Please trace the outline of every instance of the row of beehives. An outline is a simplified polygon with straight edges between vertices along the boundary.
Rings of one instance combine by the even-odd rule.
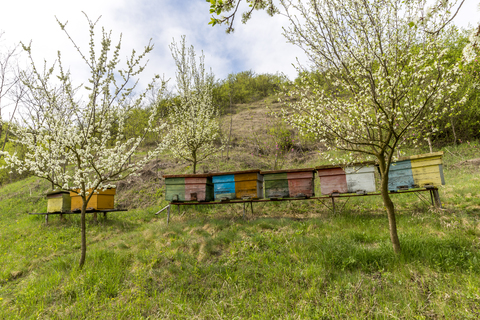
[[[326,195],[350,193],[367,193],[376,191],[375,174],[375,162],[365,162],[346,165],[326,165],[313,168],[267,171],[254,170],[205,174],[165,175],[166,191],[166,201],[205,201],[243,199],[313,197],[315,193],[314,185],[315,171],[319,175],[321,194]],[[390,165],[388,189],[392,191],[429,186],[445,185],[444,179],[442,161],[443,152],[432,153],[402,158]]]
[[[54,191],[47,193],[47,213],[62,212],[81,210],[82,204],[82,197],[76,192],[60,190],[61,191]],[[114,208],[114,196],[117,191],[113,187],[105,190],[100,190],[94,193],[87,204],[87,210],[109,210]],[[92,190],[88,191],[92,193]]]

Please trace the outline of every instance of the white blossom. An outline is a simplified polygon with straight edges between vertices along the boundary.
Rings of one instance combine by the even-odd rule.
[[[463,50],[463,54],[464,58],[467,63],[470,63],[477,59],[478,59],[478,54],[480,51],[480,26],[476,29],[472,30],[472,31],[469,37],[469,43],[465,46]]]
[[[418,141],[418,134],[425,127],[429,128],[435,118],[439,116],[439,101],[450,103],[451,95],[457,88],[454,81],[458,68],[450,67],[440,41],[443,32],[449,4],[440,4],[416,22],[417,13],[425,7],[426,1],[420,0],[313,0],[303,1],[281,0],[292,25],[284,31],[288,41],[302,47],[314,65],[314,74],[301,74],[300,83],[295,83],[289,93],[289,109],[283,109],[284,120],[304,133],[313,134],[331,150],[339,149],[344,151],[348,161],[354,161],[353,157],[359,154],[376,159],[381,173],[381,192],[389,221],[390,235],[395,253],[400,253],[400,244],[396,229],[395,209],[388,192],[388,175],[390,164],[396,157],[395,151],[406,142],[405,137],[415,136],[414,144]]]
[[[23,84],[27,86],[32,102],[29,111],[30,116],[14,128],[15,142],[24,146],[26,151],[23,159],[15,153],[2,152],[7,167],[23,172],[27,171],[39,177],[46,179],[59,189],[70,189],[82,196],[82,256],[80,260],[80,267],[84,264],[86,251],[85,230],[85,207],[93,193],[89,190],[103,190],[113,186],[114,182],[136,172],[161,150],[162,144],[141,158],[131,159],[149,131],[161,131],[167,124],[156,122],[157,109],[155,106],[142,135],[125,139],[126,119],[130,109],[140,107],[145,94],[154,84],[149,85],[146,91],[131,99],[137,83],[131,80],[145,69],[144,56],[152,50],[153,46],[149,44],[140,55],[136,55],[134,50],[127,60],[125,69],[121,69],[119,64],[120,42],[112,48],[111,34],[102,30],[101,44],[98,55],[95,51],[95,23],[87,18],[90,26],[90,48],[89,55],[85,56],[74,41],[70,37],[63,24],[59,23],[90,70],[87,89],[88,95],[86,99],[77,97],[77,88],[73,87],[70,73],[64,70],[59,52],[57,64],[40,72],[33,61],[30,47],[23,45],[30,58],[34,77],[23,77]],[[61,85],[55,86],[52,80],[55,70]]]
[[[300,2],[282,1],[293,25],[284,31],[287,39],[305,50],[321,76],[331,83],[331,89],[325,90],[322,84],[312,83],[307,74],[289,95],[296,98],[290,105],[291,110],[284,110],[284,117],[289,123],[305,132],[314,133],[331,148],[341,149],[355,153],[369,154],[374,157],[381,153],[394,156],[393,150],[405,142],[402,137],[424,127],[440,115],[436,102],[447,101],[459,86],[452,79],[458,72],[457,66],[447,67],[446,51],[439,44],[440,35],[428,33],[408,25],[424,1],[375,0],[366,2],[362,1],[310,0],[307,5]]]
[[[62,189],[81,188],[82,195],[89,189],[102,189],[129,173],[134,172],[143,166],[152,156],[153,152],[138,161],[128,162],[129,158],[133,155],[146,135],[124,139],[125,123],[127,113],[126,100],[137,84],[130,86],[131,78],[145,68],[141,63],[141,58],[153,48],[149,45],[141,56],[132,55],[125,70],[121,70],[118,78],[112,77],[118,64],[119,45],[114,49],[112,60],[107,58],[111,50],[110,34],[104,32],[101,51],[97,57],[93,51],[88,58],[82,55],[84,60],[90,68],[89,91],[88,100],[76,99],[76,90],[73,86],[70,74],[64,71],[59,54],[58,67],[58,77],[61,81],[60,85],[55,86],[51,79],[56,68],[45,69],[42,74],[34,65],[29,46],[25,48],[32,63],[34,77],[24,77],[23,81],[33,99],[38,104],[31,106],[30,112],[35,111],[35,116],[25,119],[14,130],[15,142],[21,144],[27,149],[23,160],[15,153],[2,152],[7,166],[21,172],[28,171],[35,175],[49,180],[57,187]],[[159,130],[166,125],[155,123],[156,107],[149,120],[145,133],[151,130]],[[130,103],[129,108],[139,107],[145,94],[143,93]],[[89,21],[92,34],[93,39],[94,24]]]
[[[195,52],[193,46],[187,48],[185,44],[185,37],[182,38],[179,48],[175,42],[170,46],[177,68],[176,79],[179,102],[172,105],[169,114],[169,122],[168,133],[165,139],[165,144],[168,146],[174,157],[186,160],[193,164],[193,172],[196,173],[196,165],[200,162],[205,160],[218,151],[214,143],[218,136],[219,130],[218,111],[213,104],[212,95],[214,80],[214,74],[205,72],[204,59],[203,53],[200,57],[198,67],[195,58]]]

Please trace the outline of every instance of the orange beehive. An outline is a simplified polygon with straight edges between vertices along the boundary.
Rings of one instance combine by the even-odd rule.
[[[105,210],[114,209],[114,196],[116,192],[116,188],[110,188],[103,191],[101,190],[95,191],[91,198],[87,204],[87,210]],[[82,204],[82,199],[80,195],[70,190],[71,202],[71,211],[77,210],[81,210]],[[88,192],[92,192],[92,189],[89,189]],[[79,189],[75,190],[79,192]]]

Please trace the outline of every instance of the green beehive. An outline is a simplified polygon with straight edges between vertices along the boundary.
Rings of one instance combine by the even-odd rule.
[[[210,174],[186,174],[182,175],[164,175],[166,187],[166,200],[171,202],[196,201],[200,202],[213,200],[213,186]]]
[[[53,191],[48,193],[47,194],[47,211],[48,213],[59,212],[63,212],[70,211],[71,209],[71,201],[70,192],[66,191]]]

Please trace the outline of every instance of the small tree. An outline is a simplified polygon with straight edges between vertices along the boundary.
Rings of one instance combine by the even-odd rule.
[[[56,66],[39,71],[33,61],[30,46],[23,46],[30,58],[34,77],[23,79],[24,85],[28,87],[32,103],[36,108],[26,120],[15,128],[16,142],[24,145],[27,150],[23,160],[15,154],[3,153],[8,166],[21,173],[26,171],[51,182],[55,188],[75,191],[82,197],[81,220],[81,256],[79,266],[83,267],[86,255],[86,234],[85,215],[88,202],[96,190],[108,188],[114,182],[120,180],[142,168],[156,153],[160,147],[135,161],[129,163],[129,158],[133,155],[149,131],[157,130],[163,126],[154,124],[155,110],[150,116],[148,124],[141,136],[125,139],[125,119],[129,109],[139,106],[146,93],[141,94],[134,99],[130,105],[125,105],[126,99],[131,96],[138,82],[130,83],[145,67],[142,61],[147,53],[153,49],[153,45],[148,44],[140,55],[133,54],[127,58],[126,69],[115,71],[119,65],[121,41],[112,49],[111,33],[102,32],[99,55],[95,51],[94,31],[97,21],[93,22],[87,17],[90,31],[90,49],[88,57],[84,55],[65,29],[65,25],[57,21],[75,47],[90,71],[88,83],[82,88],[88,92],[88,96],[85,100],[76,98],[77,88],[73,87],[71,74],[65,71],[58,52],[59,85],[54,86],[51,80]],[[117,130],[110,130],[114,124]]]
[[[215,107],[212,100],[213,94],[214,77],[212,73],[206,73],[204,63],[204,55],[200,56],[198,67],[196,62],[194,46],[187,48],[185,42],[185,36],[183,36],[179,48],[174,41],[170,47],[177,67],[176,80],[177,80],[178,102],[172,105],[168,116],[170,126],[166,138],[168,145],[174,156],[192,163],[193,169],[193,173],[196,173],[196,168],[198,163],[207,159],[218,151],[214,143],[218,136],[219,132],[218,111]]]
[[[0,31],[0,47],[4,47],[5,50],[0,51],[0,136],[1,138],[5,132],[5,136],[2,148],[3,151],[8,140],[8,128],[13,119],[18,108],[19,103],[25,93],[24,87],[20,85],[19,76],[19,71],[16,67],[17,62],[16,60],[18,53],[18,44],[12,48],[5,48],[2,43],[4,33]],[[8,122],[4,120],[3,109],[8,106],[13,108]]]
[[[334,88],[329,90],[307,78],[289,94],[298,98],[290,104],[294,112],[284,111],[284,117],[290,124],[304,132],[313,133],[331,149],[340,149],[352,154],[358,153],[376,158],[382,178],[381,192],[388,217],[391,241],[395,252],[399,253],[401,249],[398,237],[394,206],[388,192],[388,173],[397,148],[402,144],[407,133],[415,135],[439,113],[436,107],[439,101],[449,102],[449,96],[458,86],[451,80],[458,68],[445,58],[446,50],[439,45],[439,37],[444,31],[435,25],[444,25],[446,16],[438,7],[435,15],[430,15],[430,20],[417,21],[417,14],[425,9],[425,1],[381,0],[362,1],[354,0],[310,0],[307,4],[282,1],[292,26],[284,32],[288,40],[304,49],[317,69]],[[440,29],[435,33],[423,32],[427,29],[431,30]]]

